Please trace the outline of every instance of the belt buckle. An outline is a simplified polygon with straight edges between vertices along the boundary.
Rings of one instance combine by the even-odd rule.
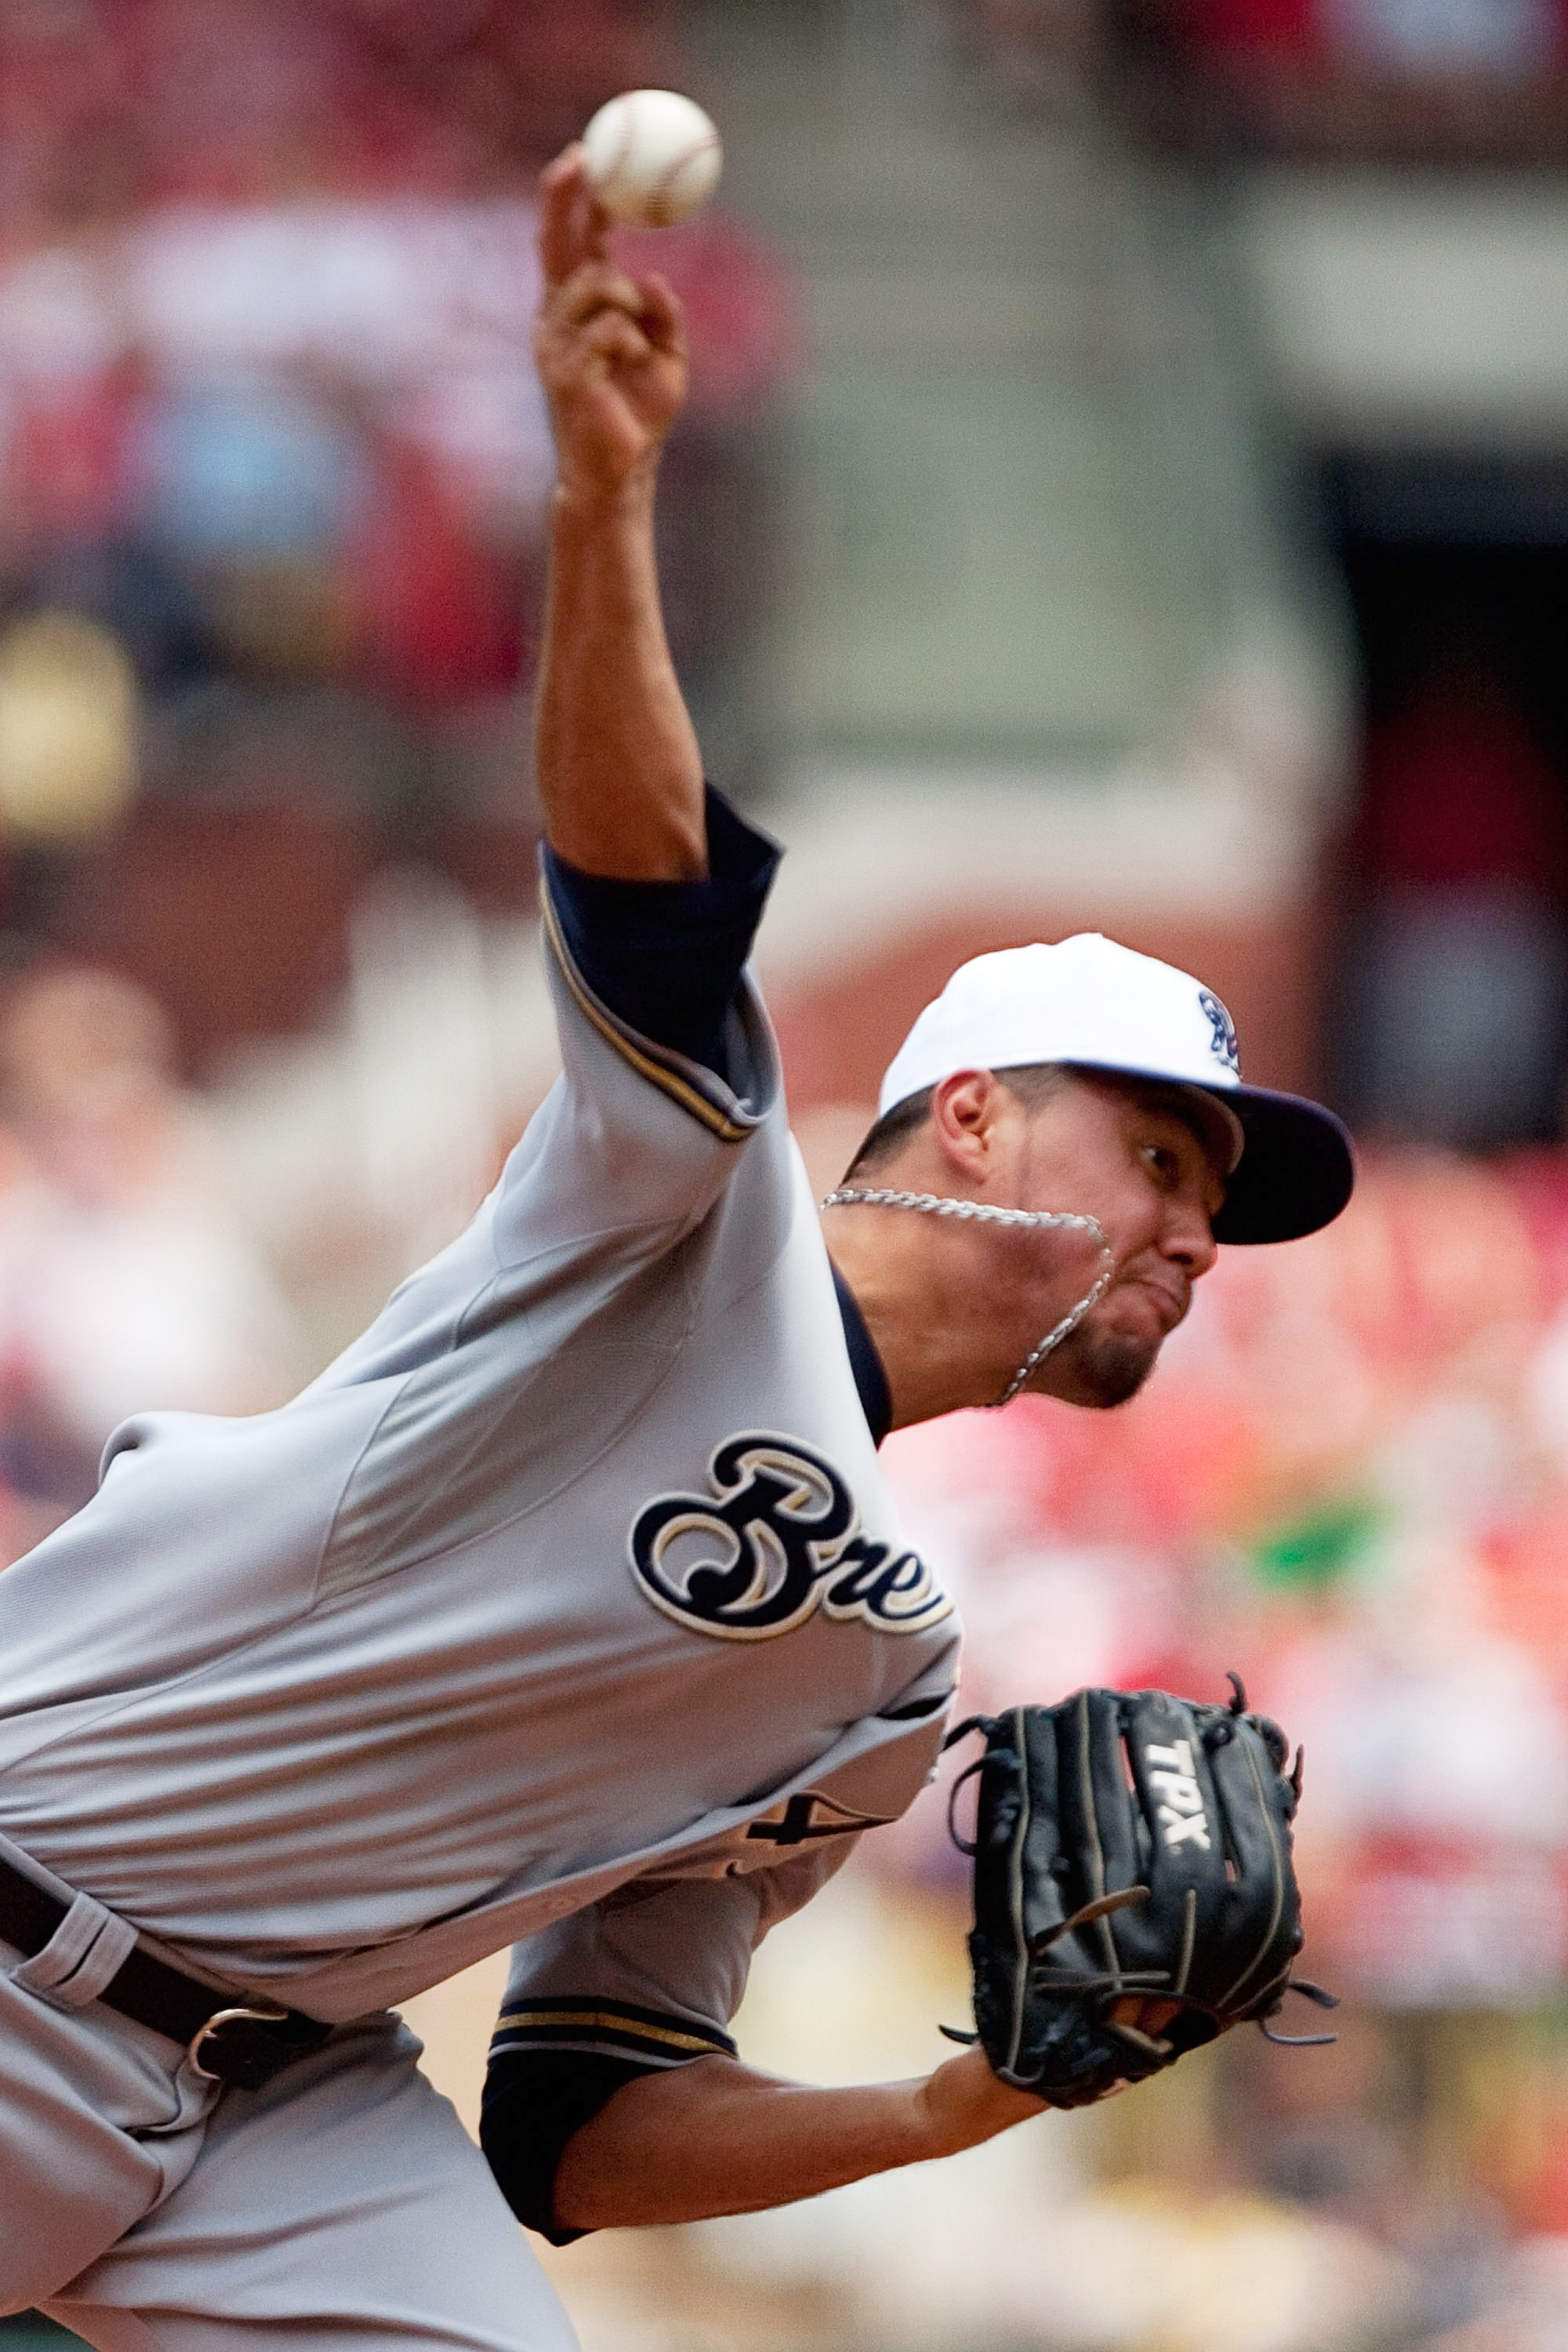
[[[204,2079],[245,2088],[259,2088],[296,2053],[271,2033],[227,2033],[228,2066],[205,2064],[202,2053],[208,2041],[217,2041],[220,2057],[224,2053],[225,2029],[275,2026],[286,2022],[290,2012],[277,2004],[263,2002],[221,2009],[207,2019],[187,2045],[185,2057],[195,2074]]]

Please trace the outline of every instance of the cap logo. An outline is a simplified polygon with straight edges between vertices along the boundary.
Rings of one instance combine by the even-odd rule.
[[[1215,1057],[1239,1076],[1239,1057],[1237,1034],[1229,1013],[1221,1001],[1208,989],[1199,989],[1199,1003],[1213,1029],[1212,1048]]]

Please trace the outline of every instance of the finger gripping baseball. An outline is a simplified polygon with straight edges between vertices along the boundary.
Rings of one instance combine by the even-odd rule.
[[[979,1780],[973,1853],[974,1922],[969,1940],[977,2036],[1000,2079],[1061,2106],[1089,2103],[1122,2080],[1142,2080],[1244,2019],[1267,2026],[1291,1988],[1331,2006],[1331,1997],[1290,1977],[1303,1935],[1290,1841],[1300,1787],[1282,1769],[1288,1747],[1276,1725],[1247,1710],[1240,1686],[1229,1706],[1204,1706],[1156,1691],[1084,1690],[1053,1706],[1018,1706],[995,1718],[973,1717],[952,1736],[984,1735],[984,1753],[963,1777]],[[1152,2033],[1126,2016],[1139,2000],[1159,2000],[1164,2022]]]

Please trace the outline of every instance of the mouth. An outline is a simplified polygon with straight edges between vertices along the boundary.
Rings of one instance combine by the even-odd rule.
[[[1148,1297],[1165,1336],[1173,1331],[1185,1318],[1190,1305],[1190,1293],[1173,1291],[1169,1286],[1136,1276],[1127,1286],[1143,1292]]]

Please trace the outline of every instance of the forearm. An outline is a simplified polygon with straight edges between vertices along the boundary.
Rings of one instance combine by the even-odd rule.
[[[550,573],[536,709],[536,772],[549,840],[558,854],[585,872],[628,880],[695,880],[708,870],[700,751],[669,655],[659,603],[653,537],[654,470],[651,465],[615,489],[559,489],[552,511]]]
[[[956,2152],[1040,2111],[1039,2102],[998,2083],[981,2062],[953,2061],[929,2078],[891,2084],[825,2089],[779,2080],[716,2056],[628,2083],[567,2144],[556,2178],[555,2213],[563,2227],[584,2229],[676,2222],[768,2208],[806,2198],[869,2175]]]

